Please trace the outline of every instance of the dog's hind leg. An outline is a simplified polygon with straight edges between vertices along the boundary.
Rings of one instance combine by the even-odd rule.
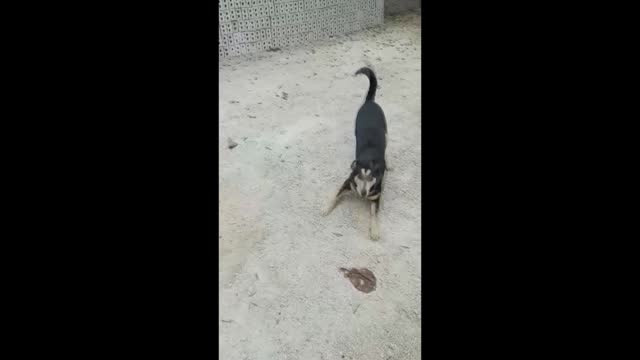
[[[370,224],[370,238],[373,240],[377,240],[380,238],[380,234],[377,214],[378,210],[379,200],[374,200],[376,201],[371,201],[370,207],[371,205]]]
[[[342,185],[335,196],[332,197],[330,202],[328,206],[323,210],[322,214],[323,216],[327,216],[334,209],[338,203],[339,200],[345,195],[351,191],[350,180],[351,179],[347,179]]]

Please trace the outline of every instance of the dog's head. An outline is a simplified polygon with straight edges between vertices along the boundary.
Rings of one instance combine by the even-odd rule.
[[[376,161],[362,162],[356,160],[351,164],[352,173],[351,188],[358,196],[366,198],[380,191],[380,187],[384,173],[385,168],[385,164]]]

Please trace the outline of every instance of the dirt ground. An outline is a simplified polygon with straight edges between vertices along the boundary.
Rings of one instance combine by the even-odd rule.
[[[421,352],[421,154],[421,55],[420,14],[414,13],[397,17],[387,17],[383,26],[299,47],[223,60],[220,65],[219,211],[220,221],[219,309],[220,355],[224,360],[391,359],[406,360],[419,359]],[[387,156],[392,171],[385,175],[384,204],[379,216],[381,240],[373,241],[368,237],[369,210],[365,201],[346,197],[328,217],[322,217],[321,211],[349,173],[355,150],[354,125],[356,112],[362,104],[369,85],[366,76],[353,76],[356,70],[369,63],[378,76],[379,86],[376,99],[386,113],[389,133]],[[377,279],[376,289],[368,294],[358,291],[340,271],[341,267],[363,267],[371,270]],[[228,146],[228,137],[238,144],[231,150]]]

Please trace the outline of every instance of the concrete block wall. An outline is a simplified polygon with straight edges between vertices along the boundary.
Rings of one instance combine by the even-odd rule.
[[[385,0],[219,0],[219,59],[263,51],[272,48],[281,48],[300,45],[331,36],[354,32],[366,28],[382,24],[384,19]]]

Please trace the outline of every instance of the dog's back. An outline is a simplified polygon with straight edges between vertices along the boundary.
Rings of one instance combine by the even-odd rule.
[[[359,161],[372,161],[370,160],[384,161],[384,154],[386,147],[386,121],[384,113],[380,106],[374,101],[377,84],[377,80],[372,70],[365,67],[358,70],[355,74],[365,74],[369,79],[370,83],[370,87],[364,103],[357,113],[355,129],[356,141],[356,159]]]

